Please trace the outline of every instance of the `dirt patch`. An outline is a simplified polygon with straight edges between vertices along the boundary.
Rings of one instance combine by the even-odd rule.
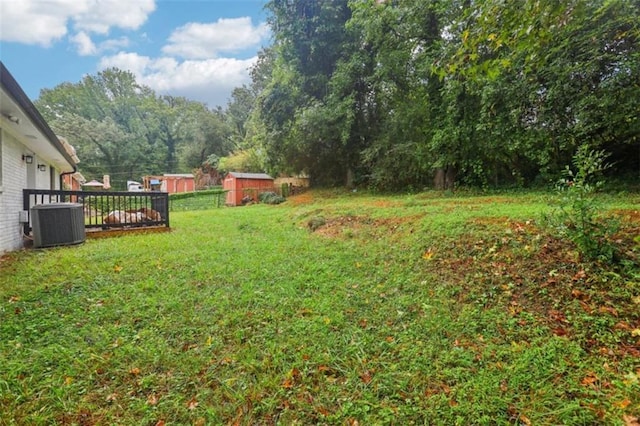
[[[403,226],[413,224],[423,218],[424,214],[411,216],[388,218],[379,218],[375,219],[367,216],[355,216],[349,215],[326,219],[326,222],[315,230],[316,233],[325,237],[334,238],[348,236],[352,236],[361,231],[365,231],[367,235],[394,232]]]
[[[505,216],[500,216],[496,217],[478,217],[468,220],[467,223],[471,225],[475,225],[486,228],[497,228],[508,229],[515,233],[529,233],[542,232],[537,227],[534,221],[531,220],[523,221],[514,220]]]
[[[497,225],[507,225],[511,219],[505,216],[501,216],[497,217],[478,217],[468,220],[468,223],[478,225],[488,226]]]
[[[403,203],[395,201],[377,200],[370,203],[367,203],[374,207],[381,208],[389,208],[402,207]]]
[[[288,201],[292,204],[296,206],[302,205],[305,204],[309,204],[313,202],[314,198],[311,192],[307,191],[300,194],[295,195],[288,197]]]
[[[318,227],[314,232],[318,234],[327,237],[336,238],[345,235],[347,231],[353,232],[373,223],[370,218],[363,216],[341,216],[335,218],[327,219],[324,225]]]
[[[616,217],[618,217],[621,221],[626,222],[630,224],[636,224],[640,225],[640,210],[630,209],[618,209],[611,212]]]
[[[638,295],[632,288],[634,284],[623,278],[623,271],[616,266],[603,265],[582,258],[571,241],[556,238],[532,222],[521,222],[502,217],[472,219],[467,223],[486,226],[486,229],[450,240],[440,241],[433,257],[424,266],[448,282],[457,283],[463,290],[457,296],[461,303],[481,303],[488,308],[503,306],[515,323],[526,329],[532,325],[545,327],[558,336],[578,339],[586,351],[595,351],[609,357],[640,356],[640,341],[631,333],[640,327],[640,313],[637,308],[637,302],[630,295]],[[622,232],[624,236],[639,229],[636,213],[625,211]],[[625,256],[635,256],[634,242],[628,238],[617,240],[617,245]],[[606,280],[602,279],[608,269],[616,272]],[[503,231],[494,231],[502,225]]]

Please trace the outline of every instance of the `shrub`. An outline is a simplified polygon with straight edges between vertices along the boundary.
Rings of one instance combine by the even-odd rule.
[[[279,204],[285,201],[285,198],[281,196],[274,192],[264,192],[259,194],[258,198],[261,203],[270,204]]]
[[[593,260],[599,260],[612,263],[616,256],[616,249],[610,237],[618,230],[618,223],[613,219],[599,215],[600,205],[596,192],[605,184],[601,173],[611,166],[605,162],[608,155],[603,151],[590,150],[587,146],[581,146],[573,157],[573,169],[567,165],[556,187],[557,193],[554,209],[546,218],[548,223],[561,237],[570,239],[576,246],[582,255]]]

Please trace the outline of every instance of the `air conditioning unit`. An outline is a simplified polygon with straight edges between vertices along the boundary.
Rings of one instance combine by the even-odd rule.
[[[53,203],[49,204],[39,204],[31,208],[31,217],[34,241],[34,247],[50,247],[54,246],[78,244],[84,242],[86,237],[84,221],[83,205],[78,203]]]

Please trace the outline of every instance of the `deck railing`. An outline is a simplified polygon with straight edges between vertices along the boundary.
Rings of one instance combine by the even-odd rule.
[[[79,203],[83,205],[85,221],[85,228],[107,229],[112,228],[160,226],[169,227],[169,205],[168,192],[126,192],[82,191],[23,189],[23,209],[29,213],[32,207],[39,204],[45,204],[67,202]],[[24,231],[27,236],[31,231],[31,220],[24,223]]]

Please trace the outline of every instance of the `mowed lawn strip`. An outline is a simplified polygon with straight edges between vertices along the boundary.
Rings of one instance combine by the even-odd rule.
[[[625,424],[640,416],[640,269],[629,262],[613,267],[583,261],[573,246],[547,233],[539,218],[549,205],[546,194],[504,194],[492,196],[444,196],[438,192],[388,197],[337,191],[312,191],[275,206],[263,205],[172,213],[172,232],[90,240],[80,246],[24,251],[5,256],[0,263],[0,424]],[[605,209],[624,219],[618,245],[632,257],[638,253],[639,196],[607,197]]]

